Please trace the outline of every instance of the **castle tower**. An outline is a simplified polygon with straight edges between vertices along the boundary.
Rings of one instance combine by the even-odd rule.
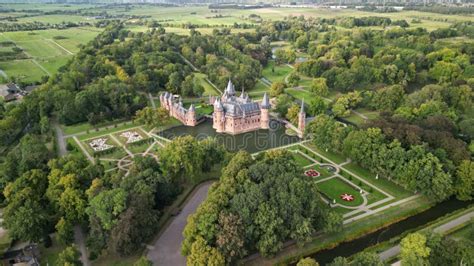
[[[298,131],[299,129],[298,136],[301,138],[303,138],[304,134],[305,126],[306,115],[304,109],[304,98],[302,101],[301,109],[298,115]]]
[[[224,132],[225,128],[224,127],[225,120],[224,113],[224,109],[221,102],[217,99],[216,99],[214,103],[213,122],[213,128],[216,129],[216,132],[220,133]]]
[[[269,120],[270,122],[269,115],[269,110],[271,107],[267,93],[265,93],[261,104],[260,107],[261,114],[260,121],[260,127],[263,129],[268,129],[269,127]]]
[[[186,118],[187,123],[185,123],[189,126],[195,126],[197,123],[196,114],[194,104],[190,104],[192,105],[190,106],[187,113],[186,114],[187,117]]]

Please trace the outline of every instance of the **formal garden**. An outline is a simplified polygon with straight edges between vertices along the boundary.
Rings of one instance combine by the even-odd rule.
[[[394,205],[398,205],[400,201],[414,195],[412,193],[390,181],[381,178],[340,155],[327,150],[320,149],[309,142],[304,141],[281,148],[291,151],[297,164],[301,169],[302,174],[317,184],[324,201],[338,212],[342,214],[344,218],[355,218],[360,215],[364,217],[374,212],[383,210]]]

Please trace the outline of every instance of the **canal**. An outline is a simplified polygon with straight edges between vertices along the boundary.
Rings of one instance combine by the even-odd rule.
[[[374,232],[348,242],[343,243],[334,248],[320,251],[309,256],[313,258],[322,265],[332,262],[334,258],[341,256],[342,257],[348,257],[360,252],[369,247],[388,240],[401,234],[408,230],[412,230],[425,225],[449,213],[466,207],[473,203],[473,201],[460,201],[454,198],[449,199],[449,200],[442,202],[427,210]]]

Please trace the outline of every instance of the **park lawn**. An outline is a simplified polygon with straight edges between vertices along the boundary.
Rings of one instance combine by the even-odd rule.
[[[40,81],[43,76],[49,75],[45,72],[37,65],[30,59],[22,60],[6,61],[0,62],[0,69],[4,71],[9,77],[15,77],[22,81],[27,82],[31,82]]]
[[[322,193],[327,197],[330,202],[335,198],[336,202],[344,206],[358,206],[363,204],[363,199],[359,192],[354,188],[350,185],[338,177],[335,177],[328,180],[318,183],[317,185]],[[350,194],[354,196],[354,200],[349,202],[350,201],[345,201],[340,198],[340,195],[345,193]]]
[[[293,71],[294,70],[285,64],[278,65],[273,61],[269,61],[269,63],[263,68],[262,72],[262,76],[266,78],[268,80],[272,82],[284,82],[285,78],[289,73]],[[272,69],[273,66],[273,71]]]
[[[250,95],[259,95],[269,91],[270,87],[262,82],[261,80],[257,80],[257,81],[254,87],[248,90],[246,90],[249,94]]]
[[[314,97],[313,93],[310,92],[304,89],[287,88],[286,90],[285,88],[285,92],[291,96],[299,100],[303,100],[304,99],[308,101]]]
[[[343,117],[343,119],[359,127],[365,124],[367,120],[366,120],[360,116],[352,112],[351,112],[349,116]]]
[[[328,150],[326,153],[326,151],[315,146],[314,144],[310,143],[308,143],[302,144],[307,147],[324,156],[336,164],[340,164],[346,161],[347,159],[343,156],[336,153],[332,152]],[[332,163],[330,162],[326,162],[322,157],[321,159],[321,163]]]
[[[377,179],[375,179],[376,175],[365,169],[353,162],[350,163],[343,166],[343,170],[346,169],[356,174],[360,177],[383,190],[398,199],[405,198],[413,195],[414,194],[398,185],[384,178],[380,177]]]
[[[303,168],[304,167],[314,163],[314,162],[305,157],[301,154],[297,152],[294,152],[292,155],[292,156],[299,167]]]
[[[128,156],[128,154],[122,147],[118,146],[116,146],[116,147],[111,153],[103,154],[99,155],[101,156],[97,156],[93,154],[90,154],[94,157],[105,159],[114,159],[118,160],[123,158],[124,157]]]
[[[215,95],[219,95],[220,94],[206,79],[207,75],[202,73],[194,73],[194,81],[201,85],[204,89],[204,93],[203,96]]]
[[[148,141],[138,144],[132,144],[127,146],[127,149],[134,154],[141,153],[143,153],[152,145],[153,141],[151,138],[150,141]],[[155,145],[157,145],[156,143]]]
[[[319,172],[320,174],[319,180],[320,179],[321,179],[332,176],[335,174],[330,172],[320,165],[315,165],[307,169],[313,169]]]

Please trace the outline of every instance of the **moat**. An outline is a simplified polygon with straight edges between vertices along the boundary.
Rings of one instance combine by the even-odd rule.
[[[290,136],[285,133],[285,126],[281,123],[275,120],[270,120],[270,129],[266,130],[262,129],[250,132],[234,135],[224,134],[218,133],[212,128],[212,120],[208,119],[195,127],[181,126],[173,127],[173,128],[165,130],[158,134],[164,137],[171,139],[178,136],[189,135],[196,137],[198,139],[204,139],[208,137],[214,137],[230,151],[237,151],[243,149],[251,153],[257,152],[290,144],[299,141],[298,136]]]

